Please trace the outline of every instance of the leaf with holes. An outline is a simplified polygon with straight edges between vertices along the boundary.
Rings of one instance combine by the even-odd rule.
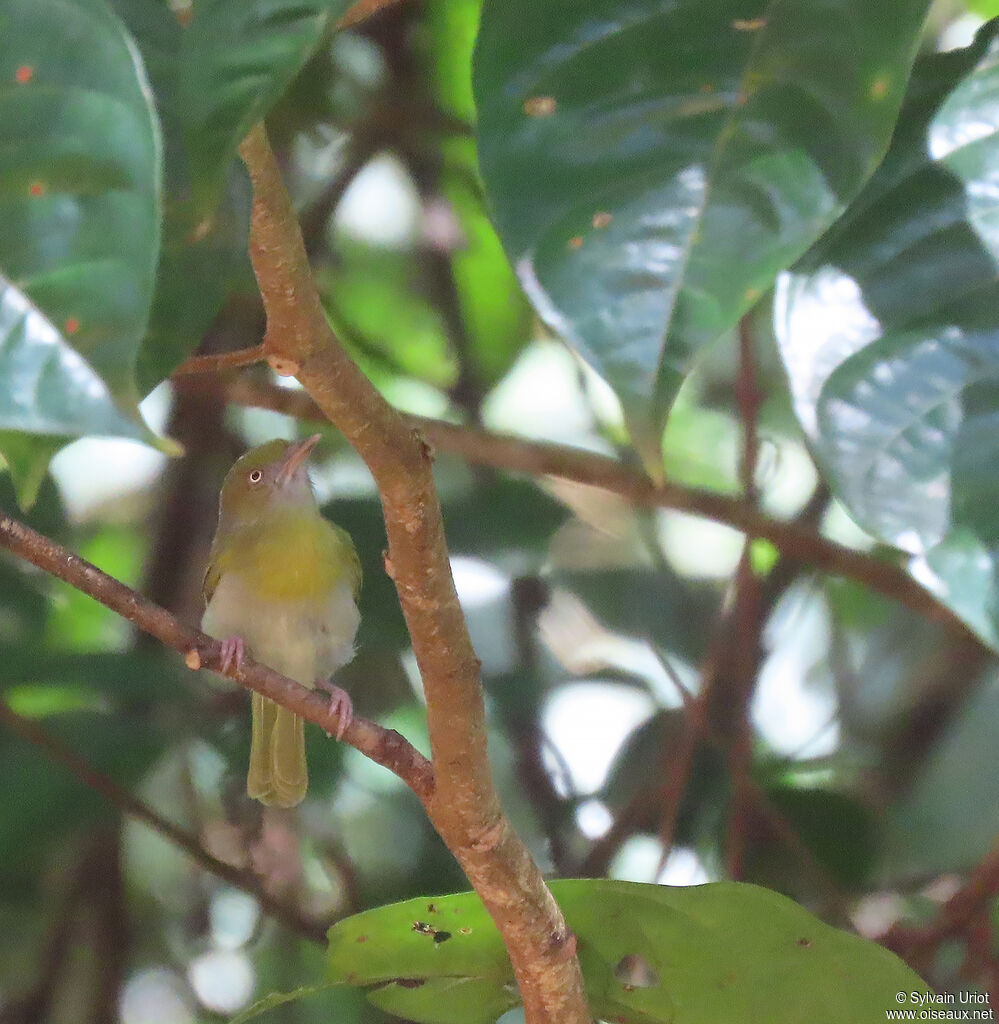
[[[102,0],[6,0],[1,13],[3,41],[0,51],[0,127],[0,191],[4,210],[0,222],[0,325],[0,428],[56,435],[103,433],[143,436],[135,409],[134,367],[149,313],[158,252],[160,183],[158,129],[142,64],[122,25]]]
[[[913,572],[991,646],[999,646],[999,222],[995,215],[995,184],[999,179],[999,23],[991,23],[971,48],[930,57],[918,64],[895,139],[884,164],[841,222],[779,283],[775,312],[776,331],[798,416],[835,491],[857,522],[872,534],[911,553]]]
[[[618,391],[639,434],[658,448],[658,428],[697,350],[730,328],[843,210],[877,165],[888,143],[920,34],[927,0],[895,0],[890,18],[870,0],[688,0],[581,0],[570,5],[520,0],[486,0],[476,52],[475,82],[482,172],[502,239],[535,306],[546,321],[593,364]]]
[[[551,882],[551,888],[576,936],[588,999],[596,1016],[626,1024],[714,1024],[725,1019],[746,1024],[796,1024],[807,1019],[827,1024],[856,1024],[894,1006],[897,991],[929,991],[909,968],[883,948],[826,925],[785,897],[753,885],[723,883],[681,888],[617,881],[581,879]],[[387,1011],[422,1024],[492,1024],[499,1015],[519,1002],[510,964],[495,926],[474,892],[431,899],[417,899],[372,910],[338,922],[329,932],[329,978],[334,981],[367,987],[370,1000]]]
[[[184,112],[184,129],[190,155],[195,207],[203,216],[212,213],[222,192],[230,164],[241,141],[281,95],[318,44],[325,28],[348,7],[346,0],[205,0],[195,5],[195,16],[182,38],[178,88],[179,109]]]

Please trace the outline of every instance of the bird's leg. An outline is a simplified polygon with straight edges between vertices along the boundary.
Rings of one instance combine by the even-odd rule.
[[[336,739],[341,740],[353,717],[352,701],[347,692],[327,679],[317,679],[316,687],[325,691],[330,694],[330,709],[338,714],[339,718],[336,733]]]
[[[233,666],[238,672],[242,667],[245,656],[245,641],[241,636],[233,634],[220,641],[220,658],[222,672],[227,673]]]

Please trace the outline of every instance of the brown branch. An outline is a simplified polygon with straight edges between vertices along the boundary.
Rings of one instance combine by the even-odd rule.
[[[100,602],[165,644],[183,654],[189,669],[207,668],[267,697],[288,708],[332,734],[338,729],[338,716],[331,711],[327,697],[247,658],[240,670],[222,671],[218,641],[183,624],[167,611],[66,549],[0,511],[0,545]],[[354,718],[344,733],[343,740],[400,777],[425,804],[430,800],[434,788],[433,771],[429,762],[398,733],[363,719]]]
[[[750,721],[750,706],[762,658],[761,632],[766,620],[761,603],[760,583],[752,567],[751,556],[752,534],[747,534],[734,581],[733,629],[727,633],[726,660],[731,669],[720,677],[726,691],[718,696],[732,707],[728,761],[731,789],[728,832],[725,853],[729,878],[740,880],[743,876],[749,816],[748,790],[752,763],[752,727]],[[739,368],[736,383],[736,397],[743,437],[740,464],[740,481],[745,501],[755,507],[758,499],[756,476],[759,450],[758,415],[762,399],[757,378],[755,346],[750,314],[745,314],[739,322]]]
[[[172,376],[177,377],[196,374],[212,373],[249,366],[264,361],[266,354],[263,343],[253,347],[226,352],[190,356],[173,371]]]
[[[340,18],[336,24],[338,29],[351,28],[369,19],[383,10],[404,2],[404,0],[357,0]]]
[[[486,727],[479,667],[451,576],[438,496],[434,487],[430,447],[380,395],[346,353],[328,325],[308,263],[300,230],[262,124],[253,130],[240,148],[254,187],[250,250],[267,316],[266,346],[269,360],[284,363],[362,457],[376,481],[383,506],[388,543],[386,569],[395,582],[424,685],[436,787],[426,803],[430,819],[459,862],[497,924],[509,954],[529,1024],[587,1024],[591,1020],[565,921],[531,856],[506,819],[494,787],[486,745]]]
[[[916,962],[934,952],[941,942],[965,932],[978,915],[986,914],[992,901],[999,892],[999,841],[997,841],[965,883],[944,905],[935,919],[922,927],[896,923],[879,939],[880,943],[904,959]]]
[[[768,517],[741,497],[733,497],[669,482],[658,487],[646,476],[611,457],[565,445],[530,440],[424,417],[407,416],[403,418],[437,450],[457,455],[467,461],[534,476],[555,476],[614,492],[639,507],[661,507],[681,511],[719,522],[773,543],[788,560],[810,565],[821,571],[848,578],[981,645],[957,616],[897,565],[874,555],[852,549],[821,536],[812,528]],[[226,399],[235,404],[269,409],[304,419],[327,419],[310,395],[239,376],[227,385]]]
[[[161,816],[107,776],[95,770],[79,756],[31,720],[16,713],[4,702],[0,700],[0,721],[22,739],[36,746],[52,759],[65,767],[82,782],[93,789],[121,812],[148,826],[183,851],[205,870],[253,896],[265,911],[290,930],[312,941],[325,944],[325,926],[304,917],[295,909],[272,897],[260,884],[255,876],[217,858],[202,846],[194,836]]]

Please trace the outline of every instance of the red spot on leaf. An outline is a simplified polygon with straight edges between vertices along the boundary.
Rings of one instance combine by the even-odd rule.
[[[81,324],[79,319],[75,317],[70,317],[65,320],[64,329],[65,333],[71,335],[76,333],[80,328]]]
[[[29,194],[33,197],[39,197],[45,194],[45,187],[43,183],[35,181],[29,185]]]
[[[31,81],[34,75],[34,67],[30,65],[20,65],[15,72],[15,81],[19,84],[25,84]]]
[[[365,943],[369,938],[365,935],[358,935],[355,941],[360,944],[361,943]]]

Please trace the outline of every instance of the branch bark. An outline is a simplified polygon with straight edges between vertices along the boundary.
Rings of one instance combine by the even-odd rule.
[[[208,668],[289,708],[334,735],[338,725],[338,716],[331,711],[327,697],[247,658],[239,671],[222,672],[218,641],[183,624],[167,611],[81,558],[4,513],[0,512],[0,545],[100,602],[162,642],[185,656],[185,662],[190,669]],[[434,792],[433,767],[409,742],[396,732],[360,718],[354,718],[344,733],[343,740],[400,777],[426,805]]]
[[[298,224],[262,124],[246,138],[240,150],[253,184],[254,200],[251,224],[251,256],[267,315],[265,344],[270,364],[295,375],[329,420],[340,429],[371,470],[380,494],[389,546],[385,568],[395,582],[423,680],[436,785],[425,804],[431,821],[461,865],[501,931],[518,982],[528,1024],[587,1024],[590,1020],[572,940],[561,913],[530,854],[505,817],[494,787],[486,746],[486,727],[478,660],[473,649],[451,575],[429,445],[375,389],[349,357],[329,327],[310,270]]]
[[[943,624],[979,647],[981,643],[952,612],[892,561],[839,544],[824,537],[811,528],[769,517],[742,497],[734,497],[668,482],[658,486],[650,478],[609,456],[561,444],[541,442],[430,418],[407,415],[402,419],[436,450],[455,454],[469,462],[534,476],[554,476],[614,492],[638,507],[659,507],[681,511],[722,523],[774,544],[788,560],[810,565],[821,571],[851,579],[934,622]],[[235,404],[269,409],[304,419],[326,420],[322,410],[307,393],[271,386],[244,376],[231,379],[226,388],[226,399]]]

